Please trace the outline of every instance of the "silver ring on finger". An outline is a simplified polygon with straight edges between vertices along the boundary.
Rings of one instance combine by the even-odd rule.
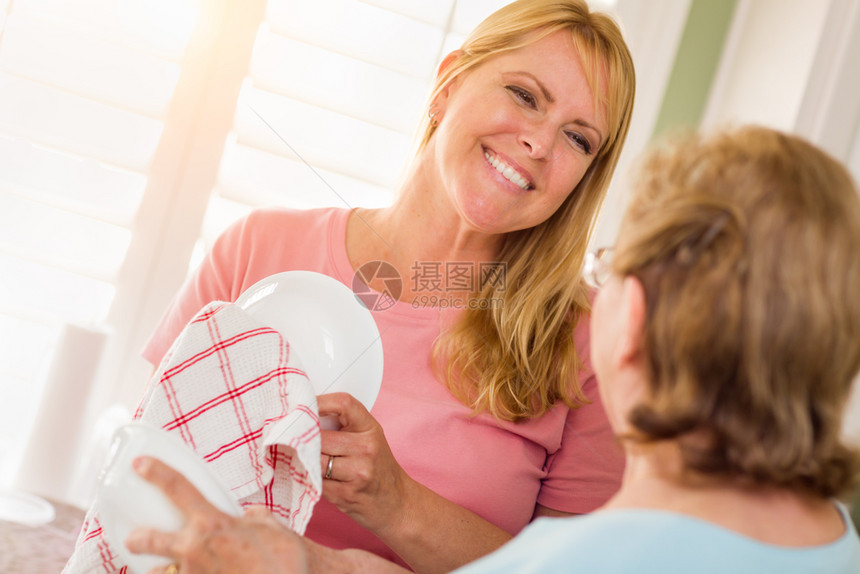
[[[326,469],[324,476],[325,479],[332,479],[332,475],[334,458],[336,458],[332,455],[329,455],[329,457]]]

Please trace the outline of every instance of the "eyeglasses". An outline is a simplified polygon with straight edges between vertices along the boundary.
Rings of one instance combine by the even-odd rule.
[[[583,270],[583,278],[588,285],[594,288],[598,288],[604,285],[608,280],[612,273],[612,269],[611,265],[614,252],[614,248],[608,247],[588,252],[585,258]]]

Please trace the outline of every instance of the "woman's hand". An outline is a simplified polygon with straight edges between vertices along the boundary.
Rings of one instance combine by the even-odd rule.
[[[133,531],[125,543],[130,552],[160,555],[174,560],[182,574],[213,574],[222,573],[263,574],[306,574],[310,572],[308,550],[302,538],[278,523],[266,509],[260,507],[249,509],[242,517],[234,517],[223,513],[208,502],[185,477],[158,460],[148,457],[141,457],[135,461],[135,469],[139,475],[161,489],[187,518],[187,523],[181,531],[167,533],[143,528]]]
[[[317,398],[320,416],[332,414],[337,416],[341,429],[337,431],[325,430],[321,431],[322,469],[324,478],[323,497],[364,527],[379,535],[384,528],[397,529],[397,518],[403,515],[404,506],[408,501],[410,489],[414,484],[393,456],[380,425],[360,402],[347,393],[322,394]]]
[[[509,534],[468,510],[442,497],[409,477],[394,458],[380,426],[361,403],[346,393],[334,393],[318,396],[319,415],[336,414],[342,428],[338,431],[322,431],[322,473],[326,476],[331,455],[331,476],[324,481],[322,496],[378,537],[411,566],[414,571],[432,574],[451,571],[494,550],[511,538]],[[377,563],[364,571],[353,566],[352,571],[385,572]],[[312,569],[317,567],[312,545]],[[357,556],[354,563],[362,563],[366,556]]]

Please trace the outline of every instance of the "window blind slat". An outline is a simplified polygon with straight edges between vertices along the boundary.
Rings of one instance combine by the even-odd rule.
[[[15,0],[11,14],[28,14],[108,41],[114,44],[125,45],[146,51],[157,57],[178,62],[182,58],[192,31],[185,17],[177,22],[177,15],[183,15],[194,5],[194,0],[148,0],[144,2],[137,0]],[[166,13],[159,14],[159,9],[166,9]],[[170,3],[175,5],[171,14]]]
[[[454,1],[455,0],[436,0],[432,2],[425,0],[362,0],[365,4],[370,4],[383,9],[419,20],[441,29],[446,26]]]
[[[24,319],[39,319],[43,321],[50,317],[53,322],[65,321],[84,323],[95,323],[103,320],[107,313],[115,291],[111,284],[62,269],[42,265],[32,260],[25,260],[0,254],[0,315],[19,315]],[[0,362],[0,371],[4,368],[5,362]]]
[[[394,186],[406,157],[411,140],[408,136],[366,122],[250,87],[243,94],[236,112],[235,124],[239,142],[287,157],[300,158],[316,166],[387,187]]]
[[[147,169],[162,131],[161,122],[81,97],[61,90],[4,73],[0,73],[0,133],[22,137],[54,147],[93,157],[131,169],[143,172]]]
[[[391,203],[393,193],[390,189],[320,168],[311,169],[302,162],[233,142],[226,146],[219,174],[219,193],[228,199],[253,205],[277,205],[304,208],[330,206],[353,207],[380,207]]]
[[[443,39],[443,32],[440,28],[360,2],[345,0],[317,0],[311,3],[304,0],[269,0],[266,19],[274,31],[285,35],[369,62],[387,67],[404,74],[409,74],[426,80],[435,65]]]
[[[0,69],[100,101],[158,118],[164,115],[180,72],[178,65],[121,45],[115,44],[30,17],[13,15],[9,18],[0,48]]]
[[[451,32],[457,33],[464,36],[470,33],[474,27],[482,21],[488,15],[505,5],[509,4],[511,0],[473,0],[463,1],[461,0],[456,3],[451,24]]]
[[[372,64],[274,33],[264,26],[258,36],[251,68],[251,76],[256,86],[278,94],[346,114],[406,134],[411,134],[427,94],[426,82],[415,77]]]
[[[113,168],[89,158],[81,157],[34,145],[25,140],[0,137],[0,190],[26,196],[43,203],[127,227],[131,224],[143,195],[146,179],[142,174]]]
[[[124,228],[98,221],[40,203],[31,199],[3,193],[0,197],[3,207],[0,211],[0,251],[36,261],[41,261],[62,268],[73,270],[98,279],[109,281],[116,275],[123,260],[130,241],[130,231]]]

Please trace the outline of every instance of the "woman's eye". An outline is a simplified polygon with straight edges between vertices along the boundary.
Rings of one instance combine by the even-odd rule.
[[[514,95],[514,97],[524,104],[532,108],[537,108],[537,101],[535,97],[528,91],[524,89],[520,88],[516,86],[506,86],[506,89]]]
[[[588,140],[579,133],[572,132],[568,132],[568,136],[571,141],[574,145],[578,147],[587,155],[591,155],[592,146]]]

